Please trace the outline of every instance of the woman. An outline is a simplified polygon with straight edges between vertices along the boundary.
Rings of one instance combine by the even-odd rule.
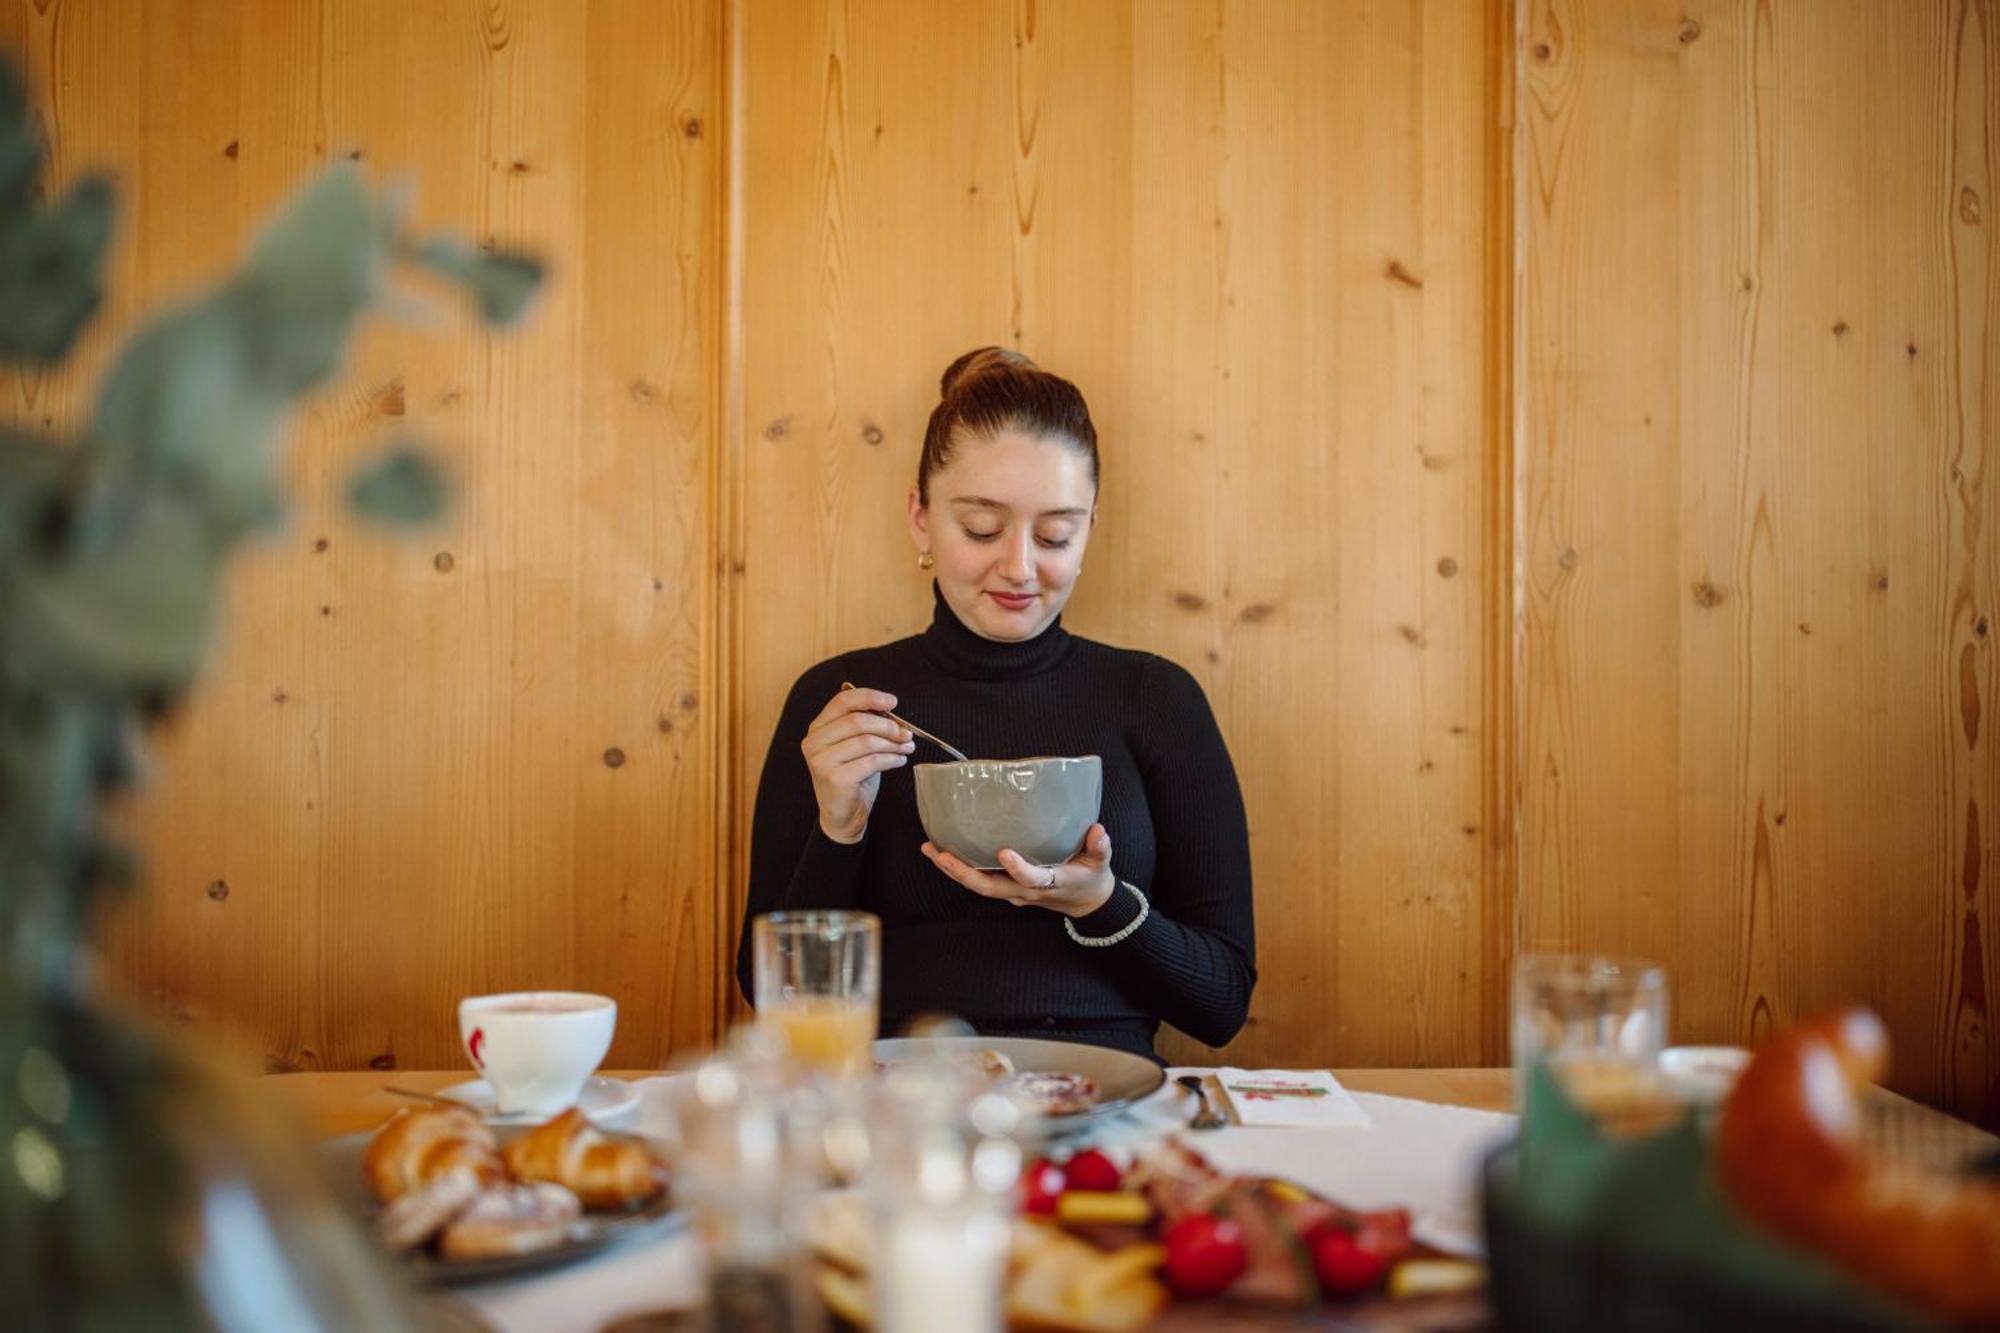
[[[1095,515],[1099,472],[1095,430],[1078,389],[1017,353],[989,347],[962,356],[945,371],[907,511],[919,568],[934,572],[934,621],[922,635],[837,656],[808,670],[791,689],[765,763],[754,810],[748,907],[737,973],[750,992],[749,918],[774,910],[860,908],[883,919],[882,1024],[891,1034],[920,1013],[950,1013],[990,1035],[1044,1037],[1105,1045],[1151,1056],[1161,1020],[1217,1047],[1241,1030],[1255,979],[1250,863],[1243,805],[1229,756],[1200,687],[1185,670],[1151,654],[1108,647],[1067,633],[1059,618],[1080,574]],[[1046,869],[1003,851],[1004,874],[977,871],[925,840],[907,767],[919,742],[882,713],[894,709],[979,758],[1098,754],[1104,763],[1101,820],[1069,863]]]

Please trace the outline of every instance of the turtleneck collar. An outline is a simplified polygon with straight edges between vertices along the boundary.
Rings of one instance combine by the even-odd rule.
[[[1054,669],[1069,657],[1073,647],[1073,637],[1062,627],[1060,614],[1035,638],[1017,642],[994,641],[980,636],[962,622],[943,597],[938,585],[933,581],[934,609],[933,621],[921,637],[922,650],[933,663],[948,674],[971,680],[995,680],[1035,675]]]

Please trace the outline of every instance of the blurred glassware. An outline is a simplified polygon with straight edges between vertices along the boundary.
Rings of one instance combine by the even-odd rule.
[[[1658,1065],[1669,1022],[1666,972],[1658,965],[1641,960],[1582,954],[1528,954],[1515,960],[1512,1000],[1512,1054],[1518,1105],[1526,1109],[1528,1081],[1536,1067],[1546,1067],[1572,1101],[1612,1129],[1637,1133],[1679,1113]]]
[[[811,1284],[806,1211],[827,1174],[814,1137],[826,1120],[819,1094],[801,1086],[783,1039],[762,1024],[736,1029],[725,1051],[701,1061],[676,1091],[677,1186],[694,1215],[708,1263],[706,1310],[708,1327],[719,1333],[814,1333],[826,1324]]]
[[[869,1070],[870,1046],[876,1036],[880,988],[880,921],[873,914],[853,910],[766,913],[753,921],[753,1000],[759,1020],[784,1036],[794,1058],[809,1069],[837,1077],[855,1077]]]
[[[896,1064],[884,1072],[871,1100],[872,1150],[864,1182],[875,1252],[870,1267],[876,1328],[892,1333],[950,1328],[965,1333],[997,1333],[1001,1326],[1002,1290],[1023,1153],[1018,1137],[1024,1125],[1021,1108],[964,1061],[940,1051]],[[914,1036],[970,1035],[966,1025],[945,1021],[925,1024]]]

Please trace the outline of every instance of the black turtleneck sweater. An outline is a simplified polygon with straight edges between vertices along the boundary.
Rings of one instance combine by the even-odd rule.
[[[921,635],[837,656],[808,670],[792,688],[772,739],[754,809],[747,919],[738,955],[738,982],[750,993],[749,918],[774,910],[847,908],[871,911],[883,919],[882,1026],[891,1035],[918,1014],[955,1014],[985,1034],[1082,1040],[1153,1056],[1153,1036],[1163,1020],[1210,1046],[1226,1044],[1243,1026],[1255,977],[1251,874],[1245,814],[1233,767],[1207,701],[1189,672],[1153,654],[1113,648],[1071,635],[1057,622],[1026,643],[994,642],[970,632],[939,596],[932,625]],[[886,772],[865,834],[856,845],[840,845],[824,835],[800,740],[844,679],[896,695],[898,712],[980,758],[1099,754],[1103,761],[1102,821],[1112,842],[1112,873],[1143,891],[1152,907],[1142,927],[1116,945],[1092,948],[1071,941],[1057,912],[984,899],[948,879],[919,852],[924,839],[909,765]],[[1138,900],[1121,886],[1101,908],[1074,923],[1087,938],[1113,935],[1138,915]]]

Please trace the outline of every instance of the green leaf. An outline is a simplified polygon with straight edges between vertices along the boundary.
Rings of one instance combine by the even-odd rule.
[[[56,205],[39,213],[23,213],[0,218],[0,362],[46,363],[61,358],[98,308],[102,299],[101,265],[113,231],[115,204],[109,181],[99,176],[80,180]],[[0,146],[0,172],[6,169],[6,149]]]
[[[517,252],[497,251],[482,254],[455,237],[435,236],[415,244],[409,252],[414,262],[462,285],[475,297],[484,321],[495,326],[509,325],[522,317],[543,281],[544,267],[537,259]]]
[[[0,58],[0,217],[25,213],[32,202],[34,180],[42,159],[42,145],[30,115],[25,89],[18,73],[9,61]]]
[[[275,445],[290,399],[286,376],[270,372],[254,297],[233,284],[207,298],[162,317],[126,344],[100,395],[93,435],[101,466],[99,483],[81,518],[83,543],[96,546],[114,538],[135,495],[144,487],[165,486],[198,511],[222,534],[235,534],[270,522],[279,510]]]
[[[294,396],[326,380],[335,371],[356,319],[371,306],[381,288],[389,241],[383,217],[351,163],[324,172],[294,197],[254,243],[244,269],[231,283],[234,304],[242,315],[260,380],[281,396]]]
[[[56,694],[177,693],[193,675],[205,645],[217,589],[219,553],[199,513],[159,497],[145,503],[112,546],[75,559],[34,559],[14,565],[0,581],[0,623],[7,627],[0,649],[8,677]]]
[[[352,508],[361,515],[386,526],[412,526],[432,522],[444,512],[449,498],[449,486],[437,464],[407,442],[370,461],[350,480],[347,497]]]
[[[6,568],[21,558],[38,537],[44,516],[60,491],[66,461],[64,453],[49,439],[0,427],[0,568]]]

